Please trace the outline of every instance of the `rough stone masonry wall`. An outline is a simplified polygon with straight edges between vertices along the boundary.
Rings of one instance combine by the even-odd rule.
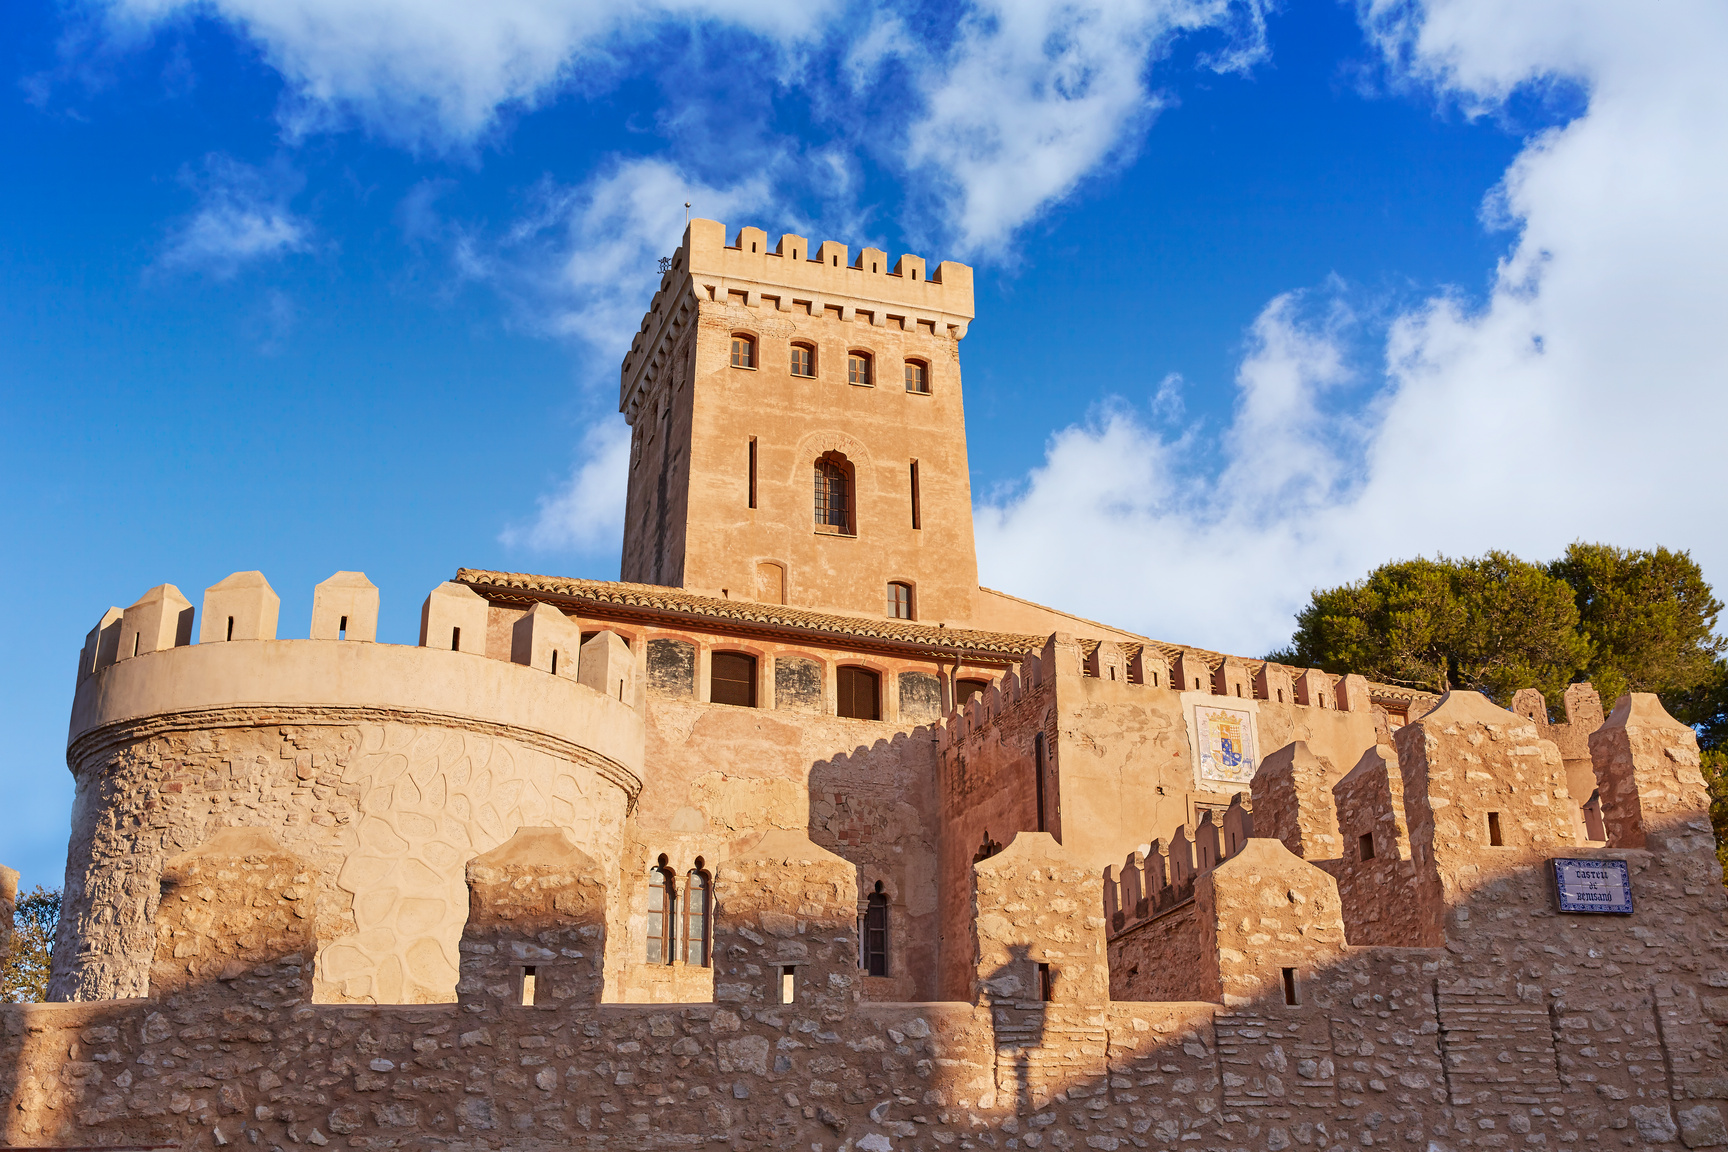
[[[453,1000],[458,966],[456,948],[466,914],[463,863],[509,838],[518,827],[556,822],[601,858],[615,861],[627,804],[623,793],[588,767],[477,725],[412,723],[382,717],[342,724],[259,722],[263,716],[202,717],[203,727],[123,734],[79,759],[63,910],[58,931],[51,999],[95,999],[145,994],[162,863],[228,825],[267,828],[308,859],[319,895],[317,1000],[409,1003]]]
[[[1631,917],[1561,916],[1547,893],[1547,853],[1512,854],[1458,877],[1443,948],[1358,948],[1345,945],[1328,875],[1262,839],[1200,880],[1221,1000],[1196,1003],[1112,1003],[1101,994],[1102,928],[1097,874],[1044,837],[1027,837],[976,869],[977,1004],[869,1004],[856,999],[851,866],[799,837],[780,833],[743,847],[717,877],[717,1002],[703,1005],[599,1005],[590,939],[603,873],[560,844],[531,851],[519,840],[469,870],[472,913],[465,951],[462,1004],[395,1007],[308,1004],[305,862],[265,844],[221,845],[176,861],[157,929],[162,978],[146,1001],[0,1006],[0,1142],[20,1146],[177,1143],[186,1148],[271,1147],[657,1150],[701,1145],[876,1152],[904,1149],[1317,1149],[1704,1148],[1728,1145],[1728,1075],[1722,1045],[1728,998],[1728,933],[1705,812],[1685,807],[1649,821],[1645,846],[1566,850],[1629,863],[1637,909]],[[1468,749],[1479,772],[1518,725],[1510,716],[1441,706],[1433,732],[1410,737],[1442,757]],[[1683,727],[1654,724],[1662,740],[1630,747],[1623,771],[1638,780],[1687,752]],[[570,994],[525,1007],[511,973],[525,963],[563,964]],[[1057,966],[1051,1003],[1025,999],[1025,963]],[[1277,971],[1297,969],[1297,1004],[1285,1004]],[[778,1002],[783,966],[796,967],[793,1003]]]

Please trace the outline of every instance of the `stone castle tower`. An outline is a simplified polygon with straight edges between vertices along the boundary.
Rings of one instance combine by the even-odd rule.
[[[949,261],[928,272],[923,259],[907,254],[890,266],[884,252],[783,235],[771,249],[765,231],[744,227],[730,246],[720,222],[693,220],[621,369],[620,407],[633,429],[622,575],[624,581],[674,586],[705,595],[842,612],[960,623],[973,618],[977,581],[958,348],[973,314],[972,269]],[[891,584],[903,586],[897,611]]]

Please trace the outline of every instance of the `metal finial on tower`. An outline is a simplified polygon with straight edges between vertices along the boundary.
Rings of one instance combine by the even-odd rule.
[[[687,201],[683,204],[686,210],[686,224],[689,225],[691,202]]]

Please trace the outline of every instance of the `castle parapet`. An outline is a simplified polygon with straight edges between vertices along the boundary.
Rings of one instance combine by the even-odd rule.
[[[599,864],[557,828],[522,828],[506,843],[467,862],[466,877],[470,895],[468,914],[461,941],[461,976],[458,1001],[478,1012],[514,1006],[547,1009],[599,1004],[603,985],[606,935],[606,878]]]
[[[1691,728],[1671,718],[1655,694],[1633,693],[1621,697],[1606,722],[1589,737],[1609,847],[1644,848],[1671,836],[1706,844],[1710,837],[1710,798],[1701,771],[1696,735]]]
[[[745,1005],[756,1013],[772,1013],[776,1004],[795,1014],[843,1013],[859,998],[857,867],[798,833],[773,829],[720,866],[715,877],[716,911],[714,926],[715,1001]]]

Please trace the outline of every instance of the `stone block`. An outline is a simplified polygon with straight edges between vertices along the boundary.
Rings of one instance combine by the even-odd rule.
[[[583,644],[579,625],[559,610],[543,602],[537,602],[512,625],[511,661],[567,678],[579,679],[579,666]]]
[[[1241,852],[1197,880],[1194,909],[1204,943],[1196,963],[1217,965],[1208,997],[1229,1007],[1286,1005],[1286,969],[1291,970],[1291,987],[1299,1004],[1305,985],[1328,972],[1344,953],[1345,936],[1337,884],[1331,875],[1295,856],[1278,839],[1254,838]]]
[[[1692,729],[1670,717],[1655,694],[1634,693],[1621,697],[1605,723],[1588,737],[1609,846],[1619,848],[1655,847],[1651,837],[1689,831],[1692,824],[1707,829],[1710,800],[1701,772],[1696,736]]]
[[[626,643],[612,631],[601,631],[582,644],[580,652],[580,667],[578,677],[581,683],[605,695],[634,706],[636,699],[636,666],[634,656]]]
[[[194,608],[173,584],[163,584],[149,590],[123,612],[118,646],[117,659],[126,659],[191,643]]]
[[[1250,785],[1258,835],[1278,839],[1295,855],[1311,861],[1338,859],[1341,854],[1337,815],[1332,787],[1337,772],[1327,760],[1312,753],[1305,741],[1295,741],[1263,758]]]
[[[257,571],[243,571],[234,573],[206,589],[199,635],[199,643],[249,640],[272,640],[276,638],[280,600],[262,573]]]
[[[515,1007],[542,1009],[599,1003],[604,981],[607,890],[602,868],[556,827],[520,828],[504,844],[468,862],[469,914],[460,945],[461,969],[457,1000],[475,1011]]]
[[[110,606],[88,634],[80,655],[78,677],[79,682],[114,663],[118,657],[123,617],[122,609]]]
[[[484,655],[489,611],[488,602],[471,588],[462,584],[446,582],[434,588],[423,604],[419,646]]]
[[[311,623],[310,638],[320,640],[346,640],[372,642],[376,640],[380,600],[379,591],[362,572],[339,571],[315,586]]]
[[[1103,915],[1103,878],[1071,855],[1049,833],[1019,832],[1002,851],[973,865],[976,963],[972,998],[975,1003],[995,1005],[999,1011],[1042,1011],[1045,1004],[1105,1005],[1109,998],[1109,974]]]
[[[858,866],[811,842],[802,832],[771,830],[742,845],[733,857],[718,866],[714,879],[716,907],[713,929],[716,999],[749,1005],[756,1012],[784,1003],[807,1012],[844,1012],[859,999],[861,980],[858,967]]]

